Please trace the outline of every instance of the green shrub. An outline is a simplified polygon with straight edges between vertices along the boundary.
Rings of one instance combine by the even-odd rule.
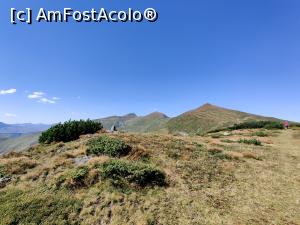
[[[258,131],[256,132],[255,132],[251,135],[254,136],[263,137],[267,137],[268,135],[268,134],[262,131]]]
[[[87,167],[80,167],[78,168],[77,168],[73,171],[71,172],[70,177],[70,178],[76,182],[81,182],[87,175],[89,171]]]
[[[88,178],[89,172],[89,168],[85,166],[81,166],[73,169],[59,176],[56,180],[54,184],[54,188],[57,190],[59,190],[63,187],[67,188],[68,189],[73,189],[82,187],[86,186],[88,182],[86,182]]]
[[[261,141],[260,141],[256,139],[241,139],[240,138],[239,143],[242,143],[250,145],[254,145],[261,146],[262,145]]]
[[[235,141],[234,140],[226,139],[222,139],[221,142],[226,143],[235,143]]]
[[[87,152],[88,155],[92,154],[99,155],[107,155],[113,157],[120,157],[120,156],[128,154],[128,153],[131,149],[132,148],[123,141],[119,139],[113,138],[106,136],[102,136],[100,137],[95,139],[91,139],[87,144],[88,147]]]
[[[90,170],[86,167],[79,167],[74,169],[71,172],[65,176],[63,176],[59,182],[62,184],[64,183],[64,184],[67,188],[71,189],[84,186],[86,185],[85,183],[85,179],[87,178],[89,171]],[[60,186],[59,184],[58,186]]]
[[[282,122],[270,121],[248,121],[250,122],[239,123],[241,124],[236,124],[230,127],[219,129],[213,130],[207,133],[214,133],[222,131],[243,130],[241,129],[262,129],[260,128],[269,129],[284,129],[283,123]]]
[[[228,128],[231,130],[248,129],[258,129],[262,128],[269,129],[282,129],[284,128],[282,122],[270,121],[249,121],[251,122],[246,122],[238,124],[236,124],[233,126]]]
[[[105,178],[116,180],[124,179],[131,183],[135,183],[141,186],[152,185],[158,185],[160,186],[165,185],[165,176],[164,172],[163,172],[158,169],[146,164],[140,163],[135,163],[127,161],[121,160],[112,160],[105,163],[100,168],[102,176]]]
[[[61,142],[65,142],[72,141],[77,139],[81,136],[80,135],[88,134],[92,134],[102,129],[102,124],[100,123],[89,120],[71,121],[71,120],[62,124],[60,123],[51,127],[51,128],[44,132],[43,132],[39,138],[39,142],[42,143]]]
[[[6,175],[6,170],[4,166],[2,165],[0,165],[0,178],[7,176]]]

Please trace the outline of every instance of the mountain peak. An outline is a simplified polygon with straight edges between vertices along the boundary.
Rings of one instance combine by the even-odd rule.
[[[153,112],[149,114],[144,117],[149,117],[164,118],[170,118],[168,116],[163,113],[159,112]]]
[[[130,118],[134,118],[138,116],[134,113],[129,113],[125,115],[122,117]]]
[[[216,106],[209,103],[206,103],[204,104],[198,108],[188,112],[192,112],[199,111],[203,112],[214,109],[221,109],[221,107]]]
[[[200,108],[214,108],[218,106],[215,106],[209,103],[207,103],[203,104]]]

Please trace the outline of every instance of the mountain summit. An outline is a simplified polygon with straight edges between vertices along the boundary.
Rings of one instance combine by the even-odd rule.
[[[207,103],[200,107],[182,114],[177,117],[171,119],[167,124],[168,129],[170,133],[182,132],[193,133],[203,133],[214,129],[221,128],[248,121],[267,120],[278,120],[278,119],[256,115],[243,112],[235,110],[228,109],[220,107]]]

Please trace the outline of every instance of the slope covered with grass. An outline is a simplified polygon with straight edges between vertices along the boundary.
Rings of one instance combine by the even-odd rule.
[[[221,132],[204,136],[184,137],[177,137],[169,135],[141,134],[98,134],[82,136],[79,140],[63,143],[39,145],[21,153],[12,153],[0,157],[0,178],[10,178],[0,184],[0,224],[79,224],[88,225],[109,224],[113,225],[126,224],[150,225],[155,224],[173,225],[178,224],[186,225],[195,224],[211,225],[228,224],[247,224],[251,225],[280,224],[296,224],[300,222],[299,206],[296,200],[300,191],[299,174],[296,166],[300,159],[300,142],[298,130],[261,130],[235,130],[225,135]],[[238,140],[255,140],[259,141],[261,145],[249,144]],[[96,154],[89,154],[90,142],[95,150]],[[130,146],[130,150],[122,151],[126,146]],[[123,154],[110,154],[119,151]]]
[[[205,104],[199,108],[185,113],[177,117],[171,119],[167,124],[168,130],[172,133],[180,132],[184,132],[192,134],[203,133],[213,130],[232,126],[235,124],[237,124],[248,121],[257,121],[261,120],[280,121],[276,119],[260,116],[242,112],[223,108],[219,107],[209,104]]]

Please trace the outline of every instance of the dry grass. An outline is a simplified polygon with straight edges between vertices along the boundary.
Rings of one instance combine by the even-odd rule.
[[[44,146],[37,146],[25,153],[13,153],[0,158],[0,165],[4,165],[15,180],[0,191],[0,201],[5,200],[2,206],[6,207],[9,201],[14,206],[14,199],[7,199],[9,195],[3,195],[16,189],[28,192],[41,190],[41,194],[47,189],[47,195],[51,200],[57,192],[66,197],[72,192],[72,199],[80,204],[80,208],[67,218],[74,218],[78,224],[89,225],[107,224],[114,225],[124,224],[167,225],[202,225],[236,224],[255,225],[276,224],[289,225],[300,224],[299,202],[300,184],[299,172],[300,148],[300,142],[297,131],[283,131],[275,136],[261,137],[264,147],[243,145],[235,142],[241,138],[248,137],[254,131],[236,131],[230,136],[218,138],[193,136],[189,137],[177,137],[169,135],[137,135],[125,133],[113,134],[107,134],[121,139],[132,146],[132,150],[125,159],[155,165],[167,174],[168,185],[164,187],[153,187],[141,188],[134,186],[122,186],[122,183],[112,184],[100,176],[96,165],[100,165],[111,159],[106,156],[95,156],[85,162],[84,166],[88,167],[88,172],[80,186],[70,178],[70,173],[78,168],[74,160],[85,155],[86,149],[85,144],[92,136],[85,136],[74,142]],[[64,221],[63,217],[57,217],[61,224],[75,224],[74,220]],[[26,195],[26,202],[36,202],[32,195]],[[30,208],[26,212],[34,214],[34,209]],[[69,185],[73,185],[73,189],[64,189]],[[233,140],[231,142],[222,142],[223,139]],[[272,145],[266,144],[269,139]],[[61,207],[62,213],[65,208]]]
[[[26,173],[28,169],[32,169],[32,168],[36,167],[37,163],[36,161],[24,156],[20,156],[22,157],[12,158],[4,158],[0,159],[0,165],[3,165],[8,175],[9,174],[18,175]]]

